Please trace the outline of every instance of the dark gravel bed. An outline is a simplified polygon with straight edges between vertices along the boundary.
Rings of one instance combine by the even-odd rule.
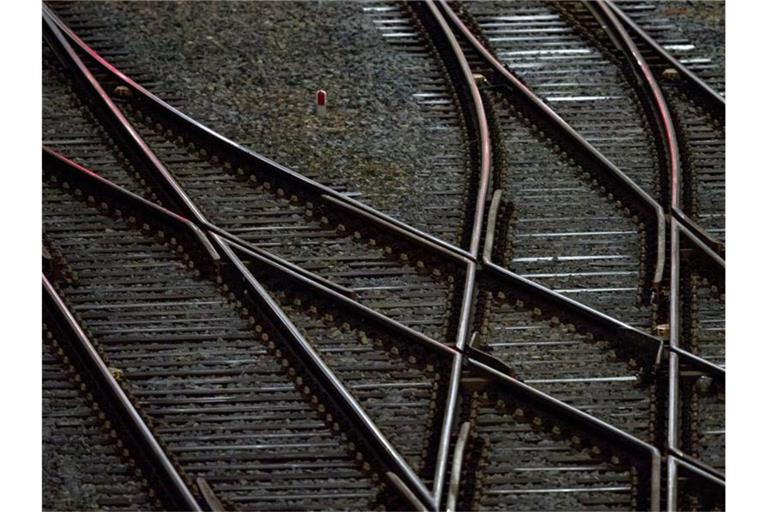
[[[77,23],[96,24],[97,48],[124,49],[126,61],[150,73],[158,81],[151,89],[166,97],[178,97],[182,110],[223,134],[299,172],[338,181],[361,193],[360,200],[426,230],[430,225],[430,199],[416,193],[442,186],[428,171],[445,146],[461,141],[455,133],[442,138],[423,135],[435,130],[435,119],[427,117],[415,94],[419,91],[419,74],[426,70],[410,68],[409,59],[388,43],[360,2],[275,2],[209,3],[80,2],[52,7],[77,30]],[[328,113],[320,119],[314,112],[314,93],[320,87],[328,91]]]

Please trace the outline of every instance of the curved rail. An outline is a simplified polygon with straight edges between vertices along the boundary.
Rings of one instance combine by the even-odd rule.
[[[664,148],[666,164],[670,188],[669,208],[673,215],[670,219],[670,279],[669,312],[669,387],[667,448],[671,451],[678,451],[679,438],[677,433],[680,410],[679,380],[680,376],[680,354],[675,351],[680,348],[681,327],[680,266],[681,233],[691,240],[718,269],[724,270],[724,261],[690,231],[679,222],[679,217],[687,218],[681,210],[682,180],[681,161],[675,126],[664,96],[649,65],[616,15],[615,10],[604,0],[596,2],[584,2],[586,6],[610,36],[612,41],[624,54],[644,96],[648,117],[654,121],[658,144]],[[678,481],[674,474],[669,472],[667,482],[667,506],[669,510],[675,510]]]
[[[652,267],[651,285],[655,287],[661,285],[665,261],[665,236],[666,226],[664,210],[650,195],[627,176],[569,125],[542,100],[510,72],[482,43],[463,22],[448,4],[446,0],[439,0],[439,4],[449,21],[489,66],[498,74],[501,84],[516,92],[518,97],[556,129],[559,135],[596,169],[601,170],[604,176],[618,186],[643,209],[646,217],[653,220],[651,227],[656,233],[654,248],[656,253]]]
[[[658,136],[658,140],[664,149],[665,166],[670,183],[670,207],[675,208],[679,207],[682,190],[681,175],[681,160],[676,131],[669,109],[660,87],[656,81],[652,71],[637,47],[612,10],[604,1],[594,2],[583,2],[587,8],[600,23],[620,50],[624,53],[632,71],[635,75],[648,103],[649,117],[653,118]]]
[[[129,89],[136,100],[155,115],[167,122],[169,126],[183,127],[194,138],[202,141],[211,151],[226,154],[233,164],[249,164],[257,167],[287,181],[303,191],[320,197],[324,201],[332,198],[336,205],[355,217],[363,216],[383,229],[405,233],[417,243],[437,248],[446,256],[455,258],[470,257],[467,251],[434,236],[424,232],[300,174],[223,136],[178,110],[150,92],[115,67],[83,41],[60,19],[45,5],[44,16],[51,20],[70,43],[77,47],[104,72],[113,79]]]
[[[466,264],[465,280],[461,300],[455,345],[459,352],[455,358],[452,366],[448,393],[439,444],[434,477],[433,493],[436,506],[440,507],[447,471],[451,432],[454,421],[464,354],[470,334],[471,315],[474,303],[478,260],[488,188],[490,183],[491,151],[490,134],[482,97],[466,58],[455,36],[433,0],[424,3],[411,5],[428,30],[447,68],[454,72],[454,81],[463,97],[462,106],[470,126],[470,142],[473,151],[472,160],[476,167],[478,180],[469,245],[469,258]]]
[[[725,99],[688,68],[670,54],[639,26],[611,0],[604,0],[605,2],[620,20],[623,25],[645,44],[662,60],[677,71],[683,77],[687,80],[696,94],[710,109],[719,119],[725,120]]]
[[[662,164],[667,170],[670,187],[670,200],[669,209],[671,214],[714,251],[721,255],[725,252],[724,245],[709,234],[685,214],[681,209],[682,193],[682,177],[681,157],[676,128],[663,93],[650,66],[616,14],[618,8],[608,0],[600,0],[597,2],[585,1],[584,5],[601,24],[611,37],[611,39],[624,54],[643,93],[648,116],[655,124],[658,144],[662,147],[665,158]]]

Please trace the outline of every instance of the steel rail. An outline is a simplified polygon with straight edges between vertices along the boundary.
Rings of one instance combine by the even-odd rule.
[[[651,68],[636,45],[615,14],[615,10],[611,8],[609,0],[600,0],[596,2],[584,0],[584,4],[607,33],[618,49],[623,53],[639,87],[647,115],[655,126],[656,141],[665,156],[660,163],[666,168],[670,186],[670,212],[694,234],[715,251],[724,253],[724,245],[686,215],[681,209],[682,193],[682,172],[681,157],[676,128],[664,95]]]
[[[420,4],[415,4],[411,7],[416,11],[432,39],[456,87],[467,124],[472,163],[476,166],[478,180],[471,229],[469,233],[469,257],[466,263],[465,276],[455,340],[455,345],[459,352],[454,359],[450,375],[449,386],[439,443],[432,490],[436,507],[440,508],[447,474],[451,434],[454,427],[464,353],[468,346],[476,291],[477,263],[483,229],[483,223],[491,169],[491,145],[489,128],[482,97],[469,64],[454,34],[433,0]]]
[[[330,392],[341,410],[350,413],[357,429],[363,429],[366,440],[386,467],[397,472],[421,499],[429,495],[420,480],[397,452],[391,454],[392,447],[386,439],[381,443],[382,434],[378,429],[371,431],[368,427],[373,424],[368,417],[359,415],[360,406],[355,401],[347,402],[347,398],[352,396],[344,389],[342,393],[336,387],[340,383],[333,373],[306,341],[293,338],[295,328],[282,325],[279,321],[286,317],[270,297],[265,303],[260,294],[265,291],[260,286],[253,288],[255,280],[239,258],[234,253],[232,249],[246,250],[248,255],[312,287],[318,288],[319,284],[292,270],[247,248],[238,247],[213,232],[208,232],[209,238],[194,237],[194,243],[201,245],[212,243],[216,259],[211,258],[214,264],[225,265],[241,278],[245,285],[262,299],[256,301],[260,307],[259,311],[265,312],[273,323],[277,322],[277,331],[289,336],[300,345],[298,351],[315,375],[319,375],[321,384],[334,386]],[[144,199],[77,164],[44,148],[44,172],[53,169],[67,177],[87,184],[95,190],[98,197],[104,195],[114,200],[116,204],[139,208],[164,226],[180,227],[184,229],[198,229],[190,221],[166,209]],[[324,293],[383,325],[400,337],[419,343],[434,351],[438,351],[451,357],[456,351],[354,302],[347,297],[330,288],[323,288]],[[310,347],[310,352],[305,351],[305,345]]]
[[[379,326],[398,338],[408,340],[445,357],[452,357],[459,354],[459,350],[453,347],[437,341],[349,297],[336,289],[309,278],[291,266],[289,262],[275,256],[268,256],[248,245],[231,240],[212,230],[207,233],[211,237],[215,235],[225,239],[230,247],[256,260],[285,277],[298,283],[334,303],[338,307],[348,309],[354,314]],[[206,251],[212,261],[220,261],[221,257],[208,237],[203,237],[199,229],[189,220],[105,179],[94,172],[46,147],[43,147],[43,170],[54,168],[65,176],[72,176],[75,180],[91,182],[101,193],[145,212],[150,216],[161,219],[166,223],[190,230],[200,244],[205,244]]]
[[[139,142],[136,152],[145,155],[146,167],[161,177],[160,181],[165,183],[165,189],[173,195],[183,197],[179,203],[193,206],[188,209],[198,223],[230,239],[234,239],[233,235],[217,227],[208,221],[171,175],[119,110],[79,58],[69,49],[70,56],[73,66],[80,74],[88,76],[88,81],[113,113],[113,121],[122,131],[131,133],[132,137],[126,139],[129,144]],[[450,437],[450,426],[452,422],[455,408],[461,364],[455,364],[453,368],[446,412],[436,466],[435,488],[432,494],[441,496]],[[464,331],[469,320],[472,303],[472,291],[474,287],[474,263],[457,254],[449,254],[453,260],[464,260],[467,268],[465,289],[469,290],[463,294],[462,314]],[[482,223],[483,192],[487,186],[489,167],[488,161],[490,152],[488,145],[483,145],[484,163],[481,173],[481,184],[478,196],[478,212],[476,208],[475,232]],[[443,248],[429,239],[415,239],[423,246],[436,253],[445,255]],[[413,234],[399,225],[391,225],[388,230],[400,236],[413,240]],[[319,196],[330,204],[345,207],[341,200],[333,194],[324,193]],[[376,212],[366,209],[357,213],[360,217],[377,224]],[[241,245],[245,245],[259,253],[263,257],[269,258],[272,254],[235,239]],[[484,126],[487,141],[487,128],[484,124],[485,118],[480,103],[480,114],[477,118],[481,120],[480,127]],[[473,233],[473,248],[479,244],[479,235]],[[59,46],[69,47],[68,41],[57,38]],[[318,281],[317,276],[304,270],[303,275]],[[292,271],[303,271],[299,267],[293,266]],[[327,281],[323,280],[319,285],[327,285]],[[458,334],[458,340],[462,340],[462,334]],[[345,288],[346,295],[352,295]],[[480,93],[475,90],[477,99]],[[475,87],[473,79],[470,84]],[[439,503],[434,506],[439,507]]]
[[[707,474],[725,483],[726,477],[724,473],[695,458],[688,455],[679,450],[671,450],[671,455],[702,472]]]
[[[336,195],[335,193],[332,195],[328,195],[325,197],[329,197],[335,200],[343,207],[345,202],[349,199],[339,194],[340,197],[332,197]],[[370,208],[366,207],[364,207],[363,210],[366,210],[368,214],[369,214],[373,217],[378,217],[378,212]],[[130,81],[130,80],[121,73],[113,68],[111,69],[119,75],[117,75],[123,82]],[[460,256],[464,256],[464,258],[467,258],[467,256],[471,256],[470,254],[466,254],[464,253],[460,250],[456,251],[453,251]],[[474,258],[469,258],[464,260],[466,264],[467,263],[472,263],[477,257],[477,253],[475,253],[474,256]],[[405,225],[402,225],[405,231],[408,232],[419,231],[412,228],[409,229],[409,227]],[[83,50],[90,54],[91,54],[92,58],[94,54],[97,56],[99,55],[97,54],[88,48],[87,50],[85,49]],[[466,299],[467,295],[468,294],[464,294],[465,296],[463,303],[468,303],[468,300]],[[456,355],[456,359],[459,359],[460,361],[461,354],[462,353],[460,353]],[[440,246],[442,245],[438,242],[442,242],[440,240],[436,240],[438,246]],[[229,242],[228,241],[228,245],[230,245],[235,248],[236,244],[229,244]],[[98,59],[100,59],[100,56],[97,60],[97,58],[94,57],[94,58],[97,62],[101,62]],[[479,237],[476,239],[478,240],[478,244],[476,244],[476,249],[478,245],[479,247]],[[173,107],[170,107],[164,104],[165,106],[175,111],[176,110],[171,108]],[[211,228],[215,228],[215,226],[210,225],[207,227]],[[158,102],[162,103],[160,99],[155,98]],[[83,43],[81,45],[81,49],[83,46],[85,44],[80,41],[81,42],[77,44]],[[103,61],[106,65],[112,67],[105,61]],[[227,143],[235,144],[230,142],[232,141],[226,141],[226,139],[224,139]],[[476,204],[476,213],[478,210],[479,208]],[[353,203],[355,203],[360,204],[355,201],[353,201],[349,200]],[[482,215],[480,218],[480,223],[482,223]],[[225,232],[219,234],[226,236]],[[141,87],[137,85],[139,84],[135,84],[136,87],[140,88]],[[279,165],[273,162],[269,161],[275,165]],[[465,339],[466,339],[466,335],[462,338]],[[477,220],[477,212],[475,217]],[[400,221],[395,221],[395,223],[398,223]],[[69,34],[74,35],[70,32],[68,35],[69,37]],[[193,122],[194,123],[190,118],[189,121]],[[149,95],[151,93],[145,93]],[[474,238],[474,232],[473,234],[473,240]],[[264,257],[266,256],[262,255],[260,256]],[[179,112],[179,114],[183,116],[183,114],[180,114]],[[484,200],[483,202],[483,207],[484,205]],[[75,42],[79,41],[79,39],[76,41]],[[243,149],[245,152],[244,148],[240,148]],[[471,299],[471,293],[469,296],[470,296]],[[72,38],[70,35],[70,39]],[[321,187],[323,186],[319,185],[317,186],[321,186]],[[239,249],[243,249],[242,247]],[[109,69],[106,70],[110,71]],[[104,65],[101,66],[104,67]],[[252,246],[251,249],[253,249]],[[304,276],[305,278],[307,277],[305,276]],[[212,134],[215,135],[217,134]],[[459,367],[460,369],[460,364]]]
[[[667,469],[669,476],[677,481],[680,477],[681,469],[689,475],[694,477],[707,484],[709,491],[718,494],[717,498],[720,506],[725,506],[725,480],[714,474],[694,464],[690,463],[687,457],[681,457],[673,453],[668,456],[667,461]],[[679,510],[677,499],[677,484],[674,491],[668,494],[674,499],[669,506],[670,510]]]
[[[158,215],[168,220],[174,225],[180,228],[199,243],[212,261],[220,261],[220,256],[203,231],[190,220],[117,185],[94,172],[75,162],[46,146],[42,146],[43,174],[49,169],[53,169],[65,176],[70,176],[74,179],[96,188],[104,195],[112,198],[116,197],[149,216]]]
[[[158,180],[154,174],[150,175],[163,190],[168,190],[167,196],[171,198],[174,208],[193,218],[198,218],[203,215],[181,189],[165,166],[151,150],[135,128],[131,125],[100,84],[90,72],[63,35],[49,7],[43,3],[43,34],[49,46],[63,65],[70,70],[81,96],[117,141],[121,142],[129,157],[138,168],[153,168],[162,178]]]
[[[121,148],[131,155],[137,168],[142,169],[171,205],[175,205],[185,216],[189,216],[199,227],[213,230],[242,244],[251,246],[253,250],[271,258],[278,258],[267,251],[254,246],[219,228],[209,221],[131,123],[127,119],[73,49],[51,18],[51,14],[44,5],[44,18],[47,28],[46,34],[48,43],[62,62],[72,73],[81,96],[117,140],[122,142]],[[280,264],[287,265],[308,277],[348,295],[355,295],[352,291],[282,259]]]
[[[470,426],[470,422],[464,422],[460,429],[455,448],[451,473],[451,477],[446,506],[446,512],[455,512],[458,496],[460,489],[460,480],[462,468],[462,464],[467,441],[469,436]]]
[[[679,295],[680,275],[679,229],[675,218],[670,218],[670,289],[669,312],[669,346],[673,349],[679,347],[680,325]],[[672,352],[669,358],[669,375],[667,412],[668,416],[667,427],[667,450],[673,450],[679,445],[679,434],[678,429],[680,409],[679,404],[680,397],[679,388],[679,378],[680,368],[677,354]],[[667,509],[671,512],[676,507],[677,497],[677,478],[673,478],[673,472],[668,472],[667,479]]]
[[[676,130],[666,101],[651,69],[627,32],[618,20],[613,11],[604,1],[591,2],[584,0],[584,4],[608,35],[619,51],[623,53],[636,82],[640,89],[640,96],[644,101],[647,116],[655,127],[656,141],[662,151],[659,152],[661,168],[666,170],[667,178],[670,183],[670,202],[672,209],[680,204],[680,197],[682,189],[681,177],[681,159]]]
[[[622,446],[628,454],[632,456],[645,467],[647,473],[646,482],[648,502],[647,509],[654,511],[660,510],[660,490],[661,454],[657,448],[623,431],[576,408],[566,404],[512,377],[479,362],[469,359],[468,366],[494,383],[494,389],[507,389],[515,398],[531,404],[545,414],[550,414],[572,425],[576,425],[577,429],[594,436],[611,446]]]
[[[565,312],[574,319],[584,322],[604,333],[614,340],[629,343],[656,365],[660,362],[664,344],[662,340],[644,332],[603,313],[515,273],[492,261],[492,246],[495,235],[495,224],[501,199],[502,191],[497,189],[493,195],[486,228],[486,245],[482,257],[482,266],[481,278],[495,286],[502,285],[531,299],[538,304],[556,308]]]
[[[607,336],[607,340],[623,348],[633,348],[654,366],[660,362],[663,349],[663,342],[658,338],[622,322],[597,310],[584,305],[537,283],[512,272],[492,262],[484,263],[482,279],[492,286],[504,285],[508,289],[534,303],[538,306],[553,307],[563,312],[572,320],[588,324],[591,328],[601,332]]]
[[[723,284],[725,284],[725,270],[726,264],[724,258],[709,245],[682,223],[678,221],[677,225],[682,235],[692,246],[703,259],[708,268],[718,275]]]
[[[124,429],[127,436],[141,454],[141,459],[136,455],[140,465],[146,474],[156,487],[158,497],[174,510],[186,510],[201,511],[202,509],[171,461],[120,385],[112,374],[95,347],[48,279],[43,274],[42,283],[44,298],[44,309],[60,331],[67,337],[68,343],[63,340],[70,348],[70,357],[82,366],[81,370],[92,379],[99,394],[104,396],[100,404],[105,411],[111,411],[110,418]]]
[[[620,21],[628,31],[632,32],[637,38],[649,47],[655,55],[677,71],[682,76],[686,79],[694,90],[699,98],[704,102],[719,119],[725,120],[725,99],[682,63],[674,57],[641,28],[611,0],[605,0],[606,4],[611,8]]]
[[[650,282],[653,287],[660,286],[664,270],[665,253],[666,225],[664,210],[650,195],[633,181],[569,125],[541,99],[507,69],[480,41],[464,23],[448,4],[447,0],[438,0],[443,12],[456,30],[470,45],[497,75],[496,84],[514,91],[516,100],[522,101],[556,131],[561,138],[587,162],[591,168],[601,171],[601,175],[617,187],[643,210],[651,229],[656,233],[654,247],[655,255],[650,274]]]
[[[465,250],[409,225],[302,175],[221,135],[173,107],[147,90],[115,67],[84,42],[60,19],[45,6],[44,15],[55,23],[67,40],[78,48],[104,72],[113,79],[130,90],[133,99],[169,125],[183,130],[193,138],[204,141],[206,148],[212,152],[219,152],[226,155],[233,165],[242,165],[248,169],[252,166],[284,180],[308,194],[320,197],[328,204],[327,198],[332,198],[336,201],[332,205],[339,207],[346,213],[358,217],[367,214],[366,218],[382,229],[399,234],[407,233],[411,240],[415,243],[432,247],[438,247],[443,256],[450,258],[470,258],[469,253]]]
[[[429,510],[409,488],[404,483],[395,473],[389,471],[385,473],[385,475],[407,500],[413,508],[414,511],[421,512],[426,512]]]
[[[649,120],[655,124],[656,143],[664,149],[667,174],[670,186],[669,210],[674,214],[670,219],[670,248],[669,343],[670,351],[667,450],[671,452],[679,451],[679,437],[678,428],[680,409],[679,383],[680,379],[680,358],[676,351],[679,347],[681,334],[680,260],[681,234],[690,240],[724,276],[725,261],[681,223],[679,217],[687,219],[681,209],[682,193],[682,174],[680,153],[675,126],[663,93],[650,67],[615,12],[605,0],[600,0],[596,3],[584,2],[586,6],[624,56],[631,71],[636,78]],[[668,496],[667,508],[671,511],[676,507],[677,479],[670,473],[667,480]],[[714,238],[706,235],[705,240]]]
[[[725,243],[715,238],[696,222],[691,219],[679,208],[673,208],[671,214],[677,219],[680,226],[683,227],[697,238],[699,243],[704,245],[717,255],[722,260],[722,265],[724,268],[724,261],[726,252]]]
[[[726,378],[726,372],[724,368],[679,347],[665,347],[669,352],[677,355],[679,361],[684,363],[698,371],[706,374],[724,385]]]
[[[300,285],[311,290],[341,309],[346,309],[356,316],[367,320],[388,332],[398,339],[406,340],[422,347],[442,357],[454,357],[460,353],[456,348],[439,342],[409,327],[332,289],[321,285],[288,268],[284,267],[277,263],[253,251],[248,247],[227,240],[227,244],[235,251],[254,259],[261,264],[274,270],[286,278],[295,281]]]
[[[433,497],[416,473],[370,418],[360,404],[351,394],[343,383],[328,366],[273,299],[234,252],[228,241],[212,233],[213,240],[220,247],[223,257],[245,284],[250,299],[254,301],[260,311],[268,320],[274,329],[282,335],[295,355],[320,384],[323,392],[328,394],[337,406],[358,431],[362,433],[361,438],[373,451],[385,467],[399,477],[405,484],[409,491],[432,510],[436,510]]]

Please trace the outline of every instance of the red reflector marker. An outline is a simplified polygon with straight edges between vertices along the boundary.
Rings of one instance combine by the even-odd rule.
[[[325,90],[320,89],[316,93],[316,113],[319,115],[324,115],[326,111],[327,94]]]

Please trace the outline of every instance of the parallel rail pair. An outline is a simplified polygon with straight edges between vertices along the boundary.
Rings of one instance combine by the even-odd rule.
[[[477,142],[473,149],[478,167],[479,184],[469,251],[459,249],[408,227],[304,178],[222,138],[169,107],[118,72],[89,49],[51,15],[47,13],[47,36],[64,61],[79,71],[86,97],[102,99],[94,107],[122,145],[130,150],[137,167],[146,170],[175,209],[194,220],[186,221],[204,249],[215,259],[224,259],[239,272],[245,283],[263,302],[262,306],[273,315],[273,321],[294,346],[300,347],[320,381],[334,391],[336,401],[348,415],[358,420],[358,427],[377,448],[398,487],[420,507],[439,508],[445,476],[454,410],[463,367],[467,365],[504,382],[519,396],[542,408],[564,415],[605,439],[615,440],[646,462],[649,508],[657,508],[659,499],[659,455],[655,449],[611,427],[542,394],[509,377],[509,369],[473,349],[469,342],[476,275],[497,279],[529,296],[532,302],[542,303],[608,331],[616,337],[642,347],[641,352],[652,354],[649,360],[659,361],[661,345],[660,341],[509,272],[493,263],[486,251],[480,256],[480,245],[490,167],[490,143],[481,97],[456,40],[448,29],[448,23],[461,24],[447,5],[427,3],[428,11],[422,13],[425,25],[439,26],[445,39],[441,51],[457,59],[465,95],[472,98],[464,105],[473,105],[471,114]],[[233,237],[207,220],[143,141],[69,45],[68,38],[120,84],[127,86],[154,118],[190,136],[214,154],[224,154],[234,162],[256,163],[285,178],[294,186],[385,231],[466,267],[456,340],[451,351],[436,348],[445,346],[409,333],[417,339],[453,359],[448,397],[433,490],[427,490],[361,410],[344,391],[343,387],[290,324],[234,255],[233,250],[250,251],[250,255],[325,289],[342,293],[337,298],[353,294]],[[608,180],[635,198],[650,219],[656,219],[655,229],[663,242],[658,243],[654,271],[649,273],[654,283],[660,283],[663,269],[664,227],[658,205],[575,133],[519,82],[514,81],[539,115],[548,117],[582,157],[604,169]],[[487,245],[493,238],[493,206],[489,215]],[[693,355],[682,355],[704,369],[707,364]],[[48,153],[51,163],[71,165],[52,153]],[[406,331],[391,322],[379,319],[401,335]],[[499,70],[505,80],[515,80],[502,66]],[[454,491],[449,493],[448,503],[456,503]]]

